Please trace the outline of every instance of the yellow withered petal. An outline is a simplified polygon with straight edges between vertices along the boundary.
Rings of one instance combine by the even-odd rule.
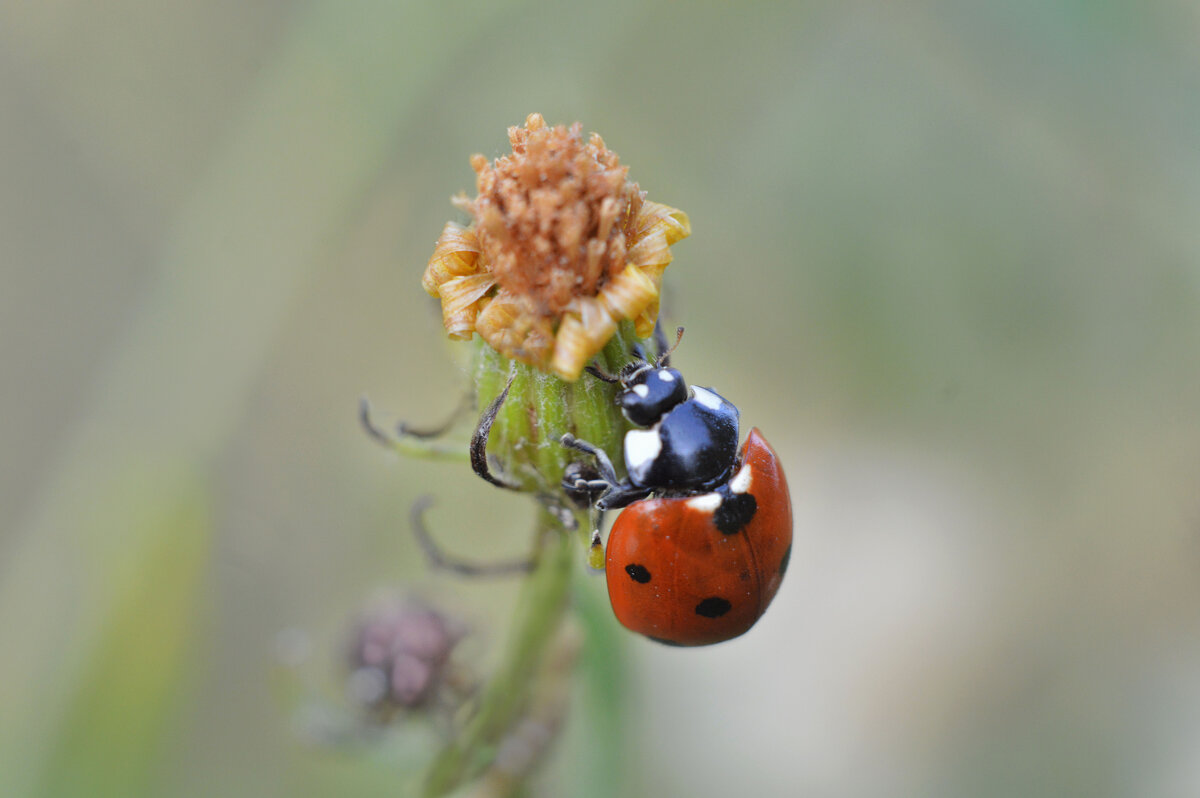
[[[644,312],[659,296],[659,287],[640,267],[629,265],[618,275],[606,283],[600,291],[599,297],[617,318],[634,319]]]
[[[422,279],[422,287],[432,296],[439,296],[439,287],[452,278],[475,274],[479,269],[478,261],[480,250],[478,239],[473,228],[466,228],[453,222],[447,222],[436,243],[434,252],[428,263]]]
[[[451,278],[440,285],[439,292],[442,302],[444,326],[450,338],[457,340],[470,340],[475,330],[476,319],[483,303],[484,296],[495,284],[495,277],[487,272]]]
[[[659,299],[655,299],[634,321],[635,332],[639,338],[647,338],[651,336],[657,323],[660,307]]]
[[[637,313],[628,316],[634,320],[637,335],[644,338],[651,335],[657,322],[663,270],[672,262],[671,245],[691,234],[690,219],[683,211],[659,203],[645,201],[634,221],[633,242],[627,256],[628,262],[640,267],[640,272],[654,288],[654,296]]]
[[[644,201],[633,223],[633,231],[627,257],[628,262],[640,266],[665,265],[670,263],[672,259],[669,247],[688,236],[691,232],[690,221],[686,213],[672,207],[650,201]]]
[[[552,371],[564,380],[571,381],[578,379],[587,363],[602,349],[617,329],[617,321],[605,303],[598,299],[589,297],[578,297],[564,314],[557,333],[552,359],[550,365]]]
[[[658,264],[641,267],[637,270],[654,288],[655,294],[651,301],[634,317],[635,331],[639,337],[645,338],[651,335],[657,322],[660,304],[659,300],[662,284],[662,277],[667,264]]]
[[[520,304],[508,292],[501,290],[483,307],[476,320],[476,330],[487,343],[500,352],[512,351],[516,343],[524,337],[518,330],[518,325],[524,313]]]
[[[483,306],[476,319],[475,329],[492,348],[508,356],[539,367],[545,366],[554,345],[554,335],[549,321],[530,312],[525,301],[502,289],[492,299],[483,301]]]

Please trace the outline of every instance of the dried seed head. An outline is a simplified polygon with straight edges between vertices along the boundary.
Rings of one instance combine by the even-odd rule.
[[[477,222],[477,233],[481,248],[500,289],[520,298],[529,309],[542,317],[560,315],[576,296],[595,296],[602,280],[608,280],[625,268],[626,232],[643,202],[642,191],[626,178],[628,170],[595,133],[585,143],[580,124],[547,128],[540,116],[533,115],[524,128],[510,127],[509,137],[513,153],[490,164],[480,156],[471,161],[477,173],[478,196],[468,207]]]
[[[425,606],[407,601],[397,600],[380,604],[370,609],[359,622],[351,650],[351,661],[354,671],[351,680],[351,691],[364,705],[377,706],[386,704],[412,708],[424,704],[436,689],[453,649],[462,637],[463,630],[447,617]]]
[[[618,158],[595,133],[585,141],[580,125],[547,127],[539,114],[530,114],[523,126],[508,129],[513,153],[490,162],[480,154],[470,159],[477,176],[477,197],[455,201],[475,219],[469,227],[447,224],[422,279],[425,291],[442,299],[444,324],[451,338],[468,339],[476,331],[496,351],[572,381],[610,338],[622,319],[632,320],[640,337],[649,336],[657,318],[662,272],[672,259],[669,246],[691,233],[686,213],[647,200]]]

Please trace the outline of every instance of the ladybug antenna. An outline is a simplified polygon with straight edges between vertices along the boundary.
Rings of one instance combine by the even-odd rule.
[[[663,351],[665,347],[665,339],[662,335],[660,327],[656,327],[656,335],[659,345],[659,355],[656,363],[656,367],[660,368],[669,366],[671,355],[679,345],[684,333],[684,329],[682,326],[677,328],[676,333],[676,339],[673,345]]]
[[[592,364],[587,365],[584,370],[604,382],[626,384],[643,371],[650,368],[660,368],[669,366],[670,356],[679,345],[684,331],[683,327],[677,328],[675,343],[668,348],[661,326],[656,324],[654,331],[655,345],[658,355],[653,361],[646,355],[645,348],[638,342],[631,347],[631,352],[636,359],[628,364],[616,375],[611,374]]]
[[[668,347],[668,343],[660,321],[656,321],[653,330],[653,336],[655,343],[655,349],[658,354],[658,359],[662,359],[663,354]]]

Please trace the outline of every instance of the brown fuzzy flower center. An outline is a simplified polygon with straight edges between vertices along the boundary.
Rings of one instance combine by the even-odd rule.
[[[637,185],[627,180],[627,169],[596,133],[584,142],[581,125],[546,127],[540,115],[531,115],[524,126],[508,129],[513,153],[491,163],[481,154],[471,160],[477,175],[478,196],[464,205],[475,216],[482,257],[501,288],[526,302],[530,311],[542,317],[558,317],[577,296],[595,296],[604,283],[626,267],[627,238],[632,234],[632,223],[644,199]]]

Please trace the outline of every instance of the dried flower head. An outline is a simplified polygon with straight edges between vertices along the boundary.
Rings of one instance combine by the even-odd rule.
[[[351,652],[354,673],[351,680],[352,693],[365,705],[389,704],[410,708],[417,707],[428,701],[442,678],[452,651],[463,635],[463,630],[445,616],[430,608],[409,601],[397,600],[379,604],[369,610],[359,622]]]
[[[482,155],[472,156],[471,164],[477,175],[477,197],[455,199],[475,220],[467,227],[448,222],[422,277],[424,290],[442,300],[444,324],[450,337],[466,341],[476,332],[498,352],[569,380],[576,380],[589,360],[604,347],[623,319],[633,321],[639,337],[650,336],[657,318],[663,269],[672,261],[670,246],[690,234],[689,218],[680,210],[644,200],[644,193],[627,176],[628,169],[594,132],[586,141],[580,125],[547,127],[540,114],[530,114],[523,126],[508,129],[513,153],[490,162]]]

